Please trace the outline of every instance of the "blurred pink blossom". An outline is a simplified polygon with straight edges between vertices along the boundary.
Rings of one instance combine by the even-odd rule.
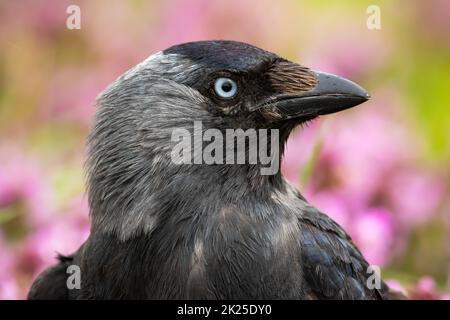
[[[407,296],[407,291],[405,287],[398,281],[394,279],[386,279],[385,282],[388,287],[394,292],[398,292],[404,295],[405,296]]]
[[[9,206],[15,202],[20,202],[25,205],[26,213],[25,217],[32,226],[37,226],[45,222],[50,220],[54,213],[52,194],[51,191],[44,182],[44,176],[37,163],[34,162],[31,157],[24,155],[15,148],[8,148],[4,147],[0,152],[0,208]]]
[[[427,173],[421,172],[416,169],[413,171],[400,171],[399,168],[394,176],[393,174],[386,187],[390,189],[387,191],[398,218],[409,225],[417,225],[423,223],[433,215],[442,199],[443,191],[443,186],[438,177],[434,177]]]
[[[20,299],[21,297],[22,291],[19,287],[14,276],[10,276],[0,280],[0,300],[13,300]]]
[[[32,0],[21,0],[23,1],[0,2],[0,18],[3,23],[7,24],[11,28],[14,24],[23,28],[28,28],[30,32],[35,32],[39,36],[43,38],[50,38],[55,36],[55,34],[61,30],[61,26],[65,26],[65,21],[67,17],[66,12],[66,8],[72,3],[68,0],[55,1],[47,0],[34,1]]]
[[[391,256],[395,230],[392,218],[390,213],[384,209],[378,208],[374,208],[368,210],[363,213],[356,216],[354,223],[350,232],[358,246],[370,264],[384,266]]]
[[[174,0],[165,3],[161,20],[161,27],[165,36],[157,38],[162,48],[173,44],[192,41],[218,39],[226,39],[249,42],[254,44],[265,43],[269,46],[276,45],[281,46],[288,32],[290,25],[286,23],[289,19],[287,12],[282,13],[280,6],[273,6],[273,2],[266,0],[260,0],[257,5],[244,1],[236,1],[232,3],[225,1],[194,0],[187,3],[182,0]],[[264,15],[264,19],[259,18]]]
[[[284,155],[282,161],[282,173],[292,184],[298,187],[300,182],[299,180],[302,168],[306,165],[307,161],[311,157],[315,143],[318,141],[318,121],[310,125],[295,130],[290,136],[286,144]]]
[[[412,299],[421,299],[425,300],[434,299],[438,299],[440,295],[436,287],[436,283],[434,279],[430,276],[422,276],[418,281],[410,290],[409,293],[409,297]]]
[[[355,21],[342,25],[333,25],[331,26],[327,23],[321,23],[315,32],[315,36],[308,39],[308,45],[301,49],[305,58],[303,60],[306,65],[318,70],[338,74],[351,79],[359,78],[379,68],[388,56],[390,50],[389,39],[385,38],[386,33],[380,33],[376,34],[364,28],[352,24],[360,21]]]
[[[432,36],[436,43],[445,45],[450,46],[450,33],[447,31],[450,30],[450,2],[446,0],[434,0],[425,2],[415,0],[418,5],[417,9],[416,23],[420,25],[423,30],[427,31],[428,35]]]
[[[19,293],[19,289],[16,283],[16,280],[13,274],[14,268],[14,256],[4,240],[0,228],[0,264],[1,268],[0,277],[0,300],[5,299],[14,299],[18,297]]]
[[[22,247],[18,256],[20,266],[25,270],[35,275],[39,273],[49,266],[56,262],[55,258],[57,254],[67,255],[76,251],[79,247],[87,238],[89,234],[89,226],[83,218],[79,216],[63,216],[52,223],[38,229],[23,242]]]
[[[384,176],[409,153],[404,144],[405,138],[398,125],[394,125],[388,118],[384,117],[369,105],[353,113],[335,118],[326,129],[323,151],[323,157],[329,161],[332,167],[342,182],[338,187],[343,192],[351,195],[352,199],[359,201],[354,203],[357,207],[369,203],[371,198],[377,193],[384,181]]]
[[[353,223],[351,219],[351,212],[345,198],[336,193],[328,192],[320,192],[314,195],[308,200],[313,203],[317,203],[317,207],[323,212],[329,216],[341,226],[346,230],[350,230]]]
[[[93,73],[89,70],[84,70],[77,68],[67,68],[58,71],[49,82],[47,92],[42,100],[42,104],[40,111],[53,121],[61,121],[82,124],[87,128],[90,124],[95,111],[95,103],[97,95],[105,88],[109,80],[97,69]]]

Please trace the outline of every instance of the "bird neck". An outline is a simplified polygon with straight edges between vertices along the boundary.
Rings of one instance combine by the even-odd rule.
[[[202,163],[174,164],[170,156],[170,149],[161,150],[156,148],[149,149],[148,154],[144,156],[140,147],[131,148],[125,143],[110,147],[99,144],[94,138],[88,163],[88,189],[93,232],[103,232],[115,234],[123,241],[139,234],[151,232],[163,217],[180,214],[203,206],[209,202],[220,201],[221,203],[242,204],[252,198],[269,199],[274,192],[286,190],[286,185],[280,172],[279,166],[288,132],[284,130],[280,136],[280,151],[275,153],[278,166],[267,172],[268,165],[264,163],[248,164],[208,164]]]

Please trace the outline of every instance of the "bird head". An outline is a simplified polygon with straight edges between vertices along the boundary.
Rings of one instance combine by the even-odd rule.
[[[348,80],[335,75],[311,70],[299,64],[291,62],[274,54],[245,43],[230,41],[201,41],[173,46],[163,52],[165,57],[173,57],[177,66],[183,65],[172,79],[198,92],[206,101],[204,108],[209,111],[212,115],[231,120],[234,126],[249,127],[259,127],[263,126],[278,128],[287,122],[298,124],[312,119],[319,116],[343,110],[357,105],[367,100],[369,95],[362,87]]]
[[[295,126],[320,116],[356,106],[369,98],[368,93],[357,84],[337,76],[313,70],[248,44],[232,41],[201,41],[177,45],[153,55],[114,81],[98,98],[98,108],[94,125],[89,138],[88,181],[91,211],[105,212],[114,211],[128,220],[107,227],[112,230],[126,224],[135,226],[147,218],[141,213],[132,214],[128,212],[150,207],[161,190],[179,192],[183,185],[191,192],[208,184],[209,180],[220,183],[225,191],[245,188],[253,178],[258,188],[263,181],[258,179],[259,173],[251,168],[258,166],[196,165],[173,165],[170,155],[175,144],[171,137],[174,130],[180,127],[194,133],[194,121],[202,121],[202,130],[213,129],[223,132],[227,129],[279,129],[280,146],[284,144],[290,132]],[[98,214],[98,223],[109,219],[107,214]]]

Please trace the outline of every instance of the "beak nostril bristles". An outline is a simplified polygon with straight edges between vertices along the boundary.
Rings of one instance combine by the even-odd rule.
[[[358,105],[370,99],[369,93],[363,88],[354,82],[338,76],[322,72],[315,72],[314,73],[316,81],[315,85],[308,90],[298,90],[295,92],[284,92],[273,99],[273,105],[277,108],[282,119],[290,119],[294,118],[305,119],[310,119],[320,115],[325,115],[347,109]],[[295,78],[293,82],[298,81]]]

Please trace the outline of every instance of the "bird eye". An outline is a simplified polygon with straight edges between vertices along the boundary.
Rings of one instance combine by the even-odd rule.
[[[229,98],[233,98],[237,93],[237,83],[233,80],[229,78],[219,78],[215,80],[214,89],[216,93],[219,97],[229,99]]]

